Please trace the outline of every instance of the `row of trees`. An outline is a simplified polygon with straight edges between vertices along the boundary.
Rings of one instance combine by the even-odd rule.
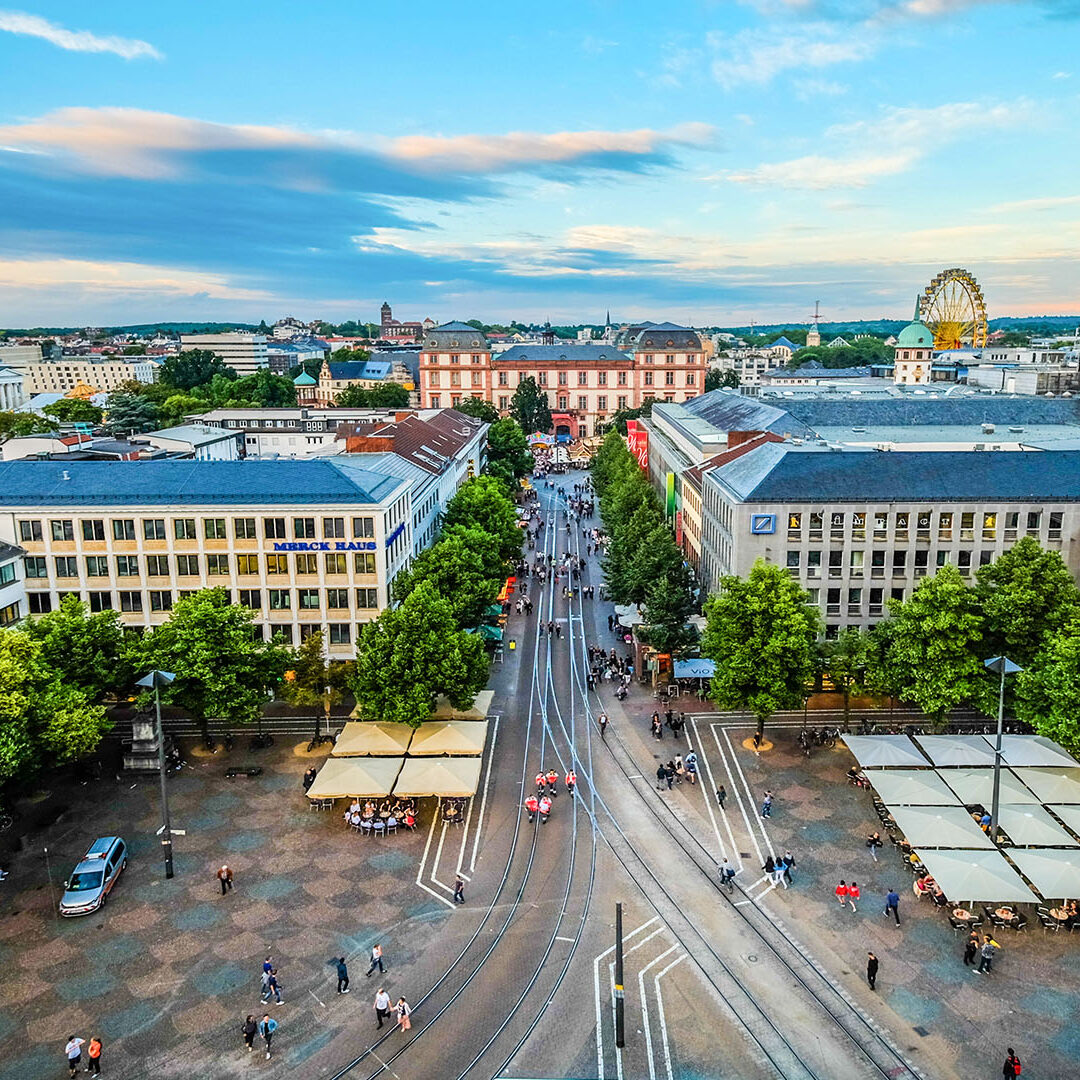
[[[771,713],[800,707],[823,670],[848,701],[853,692],[884,694],[914,705],[936,722],[960,706],[974,706],[989,715],[996,715],[998,682],[983,666],[991,656],[1006,655],[1025,669],[1010,687],[1009,703],[1021,719],[1070,748],[1080,748],[1080,592],[1060,555],[1027,536],[993,562],[979,568],[972,584],[950,565],[922,580],[906,601],[889,601],[887,618],[870,631],[847,629],[836,641],[820,641],[821,619],[807,595],[782,567],[759,562],[746,579],[726,577],[705,605],[707,624],[701,651],[717,663],[711,691],[719,707],[745,709],[757,716],[760,730]]]

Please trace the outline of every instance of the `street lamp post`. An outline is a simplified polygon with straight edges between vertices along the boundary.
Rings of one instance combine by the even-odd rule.
[[[999,704],[996,737],[990,832],[991,841],[997,846],[999,826],[998,822],[999,810],[1001,756],[1002,750],[1005,680],[1006,675],[1021,672],[1022,668],[1004,656],[998,656],[985,661],[985,668],[1000,675],[999,694]]]
[[[165,865],[165,875],[168,880],[174,877],[172,846],[172,836],[167,795],[164,745],[160,704],[160,688],[169,686],[175,679],[175,674],[155,669],[136,682],[137,686],[154,689],[156,717],[156,732],[162,807],[162,846]]]

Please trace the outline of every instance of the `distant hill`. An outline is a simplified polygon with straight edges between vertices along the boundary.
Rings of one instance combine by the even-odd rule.
[[[204,323],[184,322],[161,322],[96,328],[107,334],[129,333],[143,335],[160,331],[167,333],[220,333],[232,330],[239,331],[255,331],[258,324],[208,322]],[[33,328],[1,328],[0,333],[10,336],[64,335],[82,332],[87,327],[35,327]]]
[[[1065,330],[1073,331],[1080,323],[1080,315],[1057,315],[1053,316],[1005,316],[991,319],[989,325],[992,330],[1021,330],[1030,334],[1051,334]],[[849,336],[861,333],[871,334],[882,338],[897,334],[910,320],[879,319],[843,322],[822,322],[819,328],[824,341],[838,335]],[[714,328],[740,336],[751,334],[758,335],[781,334],[793,328],[806,329],[808,324],[776,323]]]

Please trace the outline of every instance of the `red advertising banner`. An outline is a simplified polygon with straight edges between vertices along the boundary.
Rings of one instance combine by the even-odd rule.
[[[636,458],[640,467],[646,471],[648,467],[648,431],[636,420],[627,420],[627,444],[630,451]]]

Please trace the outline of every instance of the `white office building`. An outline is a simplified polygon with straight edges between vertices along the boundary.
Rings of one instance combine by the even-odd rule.
[[[236,371],[238,376],[246,376],[269,367],[266,335],[238,332],[218,334],[189,334],[181,335],[181,350],[208,350],[219,356],[226,365]]]

